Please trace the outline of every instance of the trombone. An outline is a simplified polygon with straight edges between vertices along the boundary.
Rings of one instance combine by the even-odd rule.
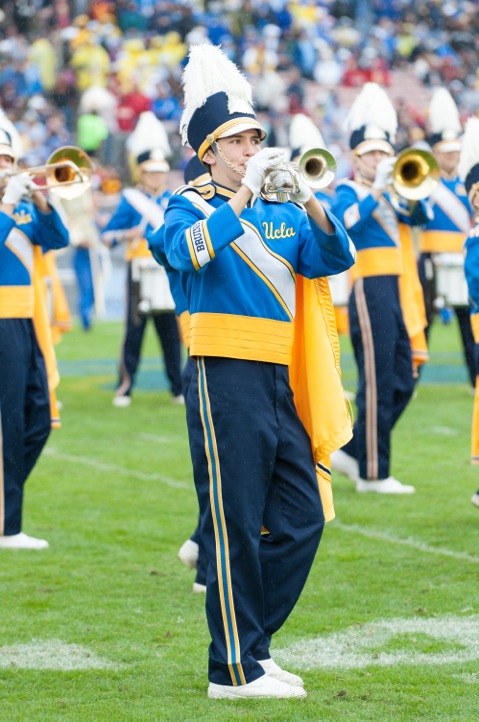
[[[36,184],[34,190],[47,190],[56,194],[59,198],[72,199],[81,196],[90,186],[93,173],[93,164],[88,155],[78,147],[72,146],[65,146],[58,149],[51,154],[44,166],[31,167],[10,172],[1,173],[0,177],[9,177],[25,173],[34,178],[43,178],[43,183]]]
[[[402,198],[414,203],[430,196],[440,180],[440,170],[436,160],[431,152],[416,148],[407,148],[398,154],[391,176],[390,193],[392,202],[397,210],[400,206],[400,199]]]
[[[261,195],[266,201],[285,202],[289,200],[289,195],[299,192],[299,176],[312,188],[317,189],[327,187],[333,180],[336,174],[337,166],[334,156],[327,150],[320,148],[314,148],[303,153],[297,163],[287,162],[281,164],[267,172],[263,185]],[[271,174],[277,171],[286,171],[289,175],[289,181],[284,183],[281,187],[276,187],[271,178]]]

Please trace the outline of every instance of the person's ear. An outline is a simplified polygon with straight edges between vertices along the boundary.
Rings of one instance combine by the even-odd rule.
[[[209,147],[203,157],[203,162],[208,164],[209,165],[215,165],[216,163],[216,157],[211,147]]]

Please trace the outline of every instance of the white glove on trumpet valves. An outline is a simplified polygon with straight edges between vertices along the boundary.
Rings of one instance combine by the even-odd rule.
[[[278,166],[285,161],[285,152],[277,148],[264,148],[246,162],[246,172],[241,182],[248,187],[251,192],[256,195],[260,194],[264,181],[266,173]]]
[[[376,169],[376,174],[375,179],[372,185],[372,189],[384,191],[390,183],[393,169],[397,159],[396,157],[388,157],[382,160],[381,160]]]
[[[6,186],[2,199],[2,203],[4,204],[16,206],[23,198],[30,197],[35,188],[35,184],[32,178],[26,173],[21,173],[16,175],[11,176]]]

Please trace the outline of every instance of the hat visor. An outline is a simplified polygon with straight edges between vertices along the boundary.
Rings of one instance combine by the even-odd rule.
[[[11,146],[7,145],[0,144],[0,155],[11,157],[13,159],[17,158]]]
[[[169,164],[165,161],[157,161],[151,160],[153,161],[146,161],[140,164],[140,170],[147,172],[168,172],[170,168]]]
[[[392,145],[386,141],[382,139],[369,139],[362,142],[354,148],[354,152],[357,156],[361,156],[367,153],[374,151],[381,151],[389,155],[394,155],[394,149]]]
[[[261,140],[265,139],[267,134],[263,127],[262,127],[258,121],[252,120],[231,126],[219,135],[218,138],[224,138],[233,136],[241,133],[248,130],[258,130]]]
[[[461,150],[461,142],[456,139],[452,140],[448,140],[442,141],[434,145],[434,151],[441,152],[441,153],[460,152]]]

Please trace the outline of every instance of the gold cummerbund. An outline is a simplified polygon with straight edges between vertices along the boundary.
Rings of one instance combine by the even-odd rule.
[[[33,286],[0,286],[0,318],[32,318],[34,305]]]
[[[383,275],[401,275],[403,267],[400,248],[396,247],[380,247],[376,248],[371,248],[357,251],[356,261],[351,270],[354,279],[365,277]]]
[[[139,258],[152,257],[150,252],[148,248],[147,240],[143,238],[128,242],[126,246],[125,253],[125,261],[130,261],[134,258]]]
[[[471,314],[471,326],[473,334],[473,337],[476,344],[479,343],[479,313],[473,313],[475,314]]]
[[[190,343],[190,315],[188,311],[184,311],[178,316],[178,320],[180,329],[181,336],[183,343],[187,349],[189,349]]]
[[[292,322],[286,322],[262,318],[249,317],[227,314],[203,313],[196,313],[191,316],[190,329],[190,356],[215,356],[249,360],[255,360],[286,365],[290,365],[294,330]]]
[[[442,252],[449,253],[461,253],[467,233],[452,231],[441,231],[428,230],[420,232],[419,249],[421,253],[438,253]]]

